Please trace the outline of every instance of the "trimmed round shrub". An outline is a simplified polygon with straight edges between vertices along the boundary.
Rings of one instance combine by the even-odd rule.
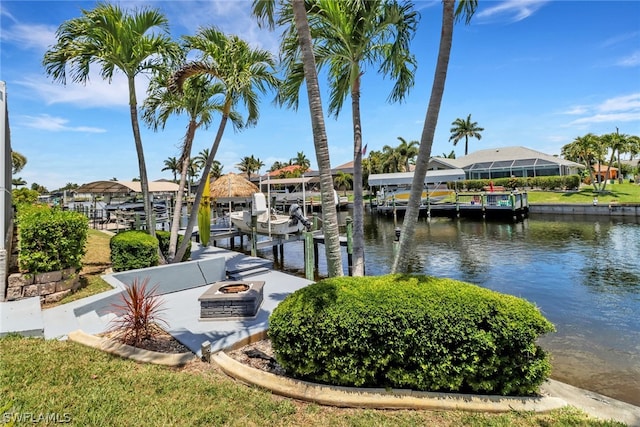
[[[166,259],[167,258],[169,246],[170,236],[171,233],[167,231],[157,230],[156,232],[156,236],[159,242],[160,251]],[[189,261],[191,254],[191,245],[188,245],[184,255],[181,261]],[[185,236],[180,234],[178,236],[177,247],[179,247]]]
[[[119,233],[112,237],[110,241],[111,257],[112,267],[115,272],[149,267],[158,265],[159,261],[158,254],[158,250],[159,246],[158,239],[143,231],[132,230]]]
[[[305,380],[342,386],[406,388],[416,390],[508,395],[534,395],[551,370],[548,354],[535,342],[540,335],[554,330],[553,325],[543,317],[535,306],[523,299],[499,293],[463,282],[424,276],[388,275],[376,277],[347,277],[327,279],[301,289],[285,298],[272,313],[269,323],[269,334],[277,360],[291,376]]]

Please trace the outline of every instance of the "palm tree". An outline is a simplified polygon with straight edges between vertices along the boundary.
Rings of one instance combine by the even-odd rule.
[[[228,36],[213,27],[199,29],[195,36],[184,36],[186,47],[200,52],[198,60],[187,65],[174,74],[172,87],[179,92],[188,78],[200,75],[211,75],[224,89],[224,96],[222,102],[222,115],[218,130],[202,173],[203,178],[208,176],[229,118],[238,103],[242,103],[248,112],[248,116],[244,126],[256,125],[259,116],[258,105],[258,95],[276,87],[278,82],[274,72],[275,61],[268,51],[251,48],[248,43],[236,36]],[[190,238],[197,219],[198,208],[203,195],[205,180],[201,179],[195,196],[194,205],[185,232],[185,236],[176,254],[176,259],[181,259],[190,243]]]
[[[381,155],[382,157],[382,172],[391,173],[400,172],[400,166],[403,161],[399,152],[396,147],[386,145],[383,146]]]
[[[297,152],[297,156],[296,157],[291,159],[290,162],[295,165],[299,166],[300,173],[303,174],[310,168],[310,161],[303,152]]]
[[[453,150],[451,150],[450,154],[444,153],[442,155],[443,158],[455,159],[456,157],[455,151]]]
[[[222,176],[224,167],[218,160],[214,160],[212,165],[211,168],[210,175],[212,179],[212,181],[214,181]]]
[[[12,178],[12,186],[17,187],[23,186],[27,185],[27,183],[23,178],[19,177],[15,178]]]
[[[12,170],[12,174],[16,174],[17,173],[23,169],[27,163],[27,158],[22,154],[16,151],[11,151]]]
[[[173,175],[173,181],[177,183],[177,174],[179,173],[180,169],[180,161],[175,157],[169,157],[168,159],[164,160],[164,165],[166,166],[160,170],[163,171],[170,171]]]
[[[272,165],[269,170],[269,172],[273,172],[278,170],[281,169],[287,165],[282,162],[278,161],[275,161]]]
[[[254,172],[258,172],[264,165],[264,164],[259,158],[255,158],[252,154],[250,157],[246,156],[242,158],[240,163],[236,166],[240,171],[247,174],[248,180],[251,180],[251,177]]]
[[[193,177],[197,175],[199,168],[199,158],[191,159],[191,153],[196,131],[201,128],[207,129],[212,122],[214,114],[221,111],[222,105],[216,101],[223,89],[221,85],[213,82],[206,76],[195,77],[184,84],[182,96],[169,90],[170,79],[173,73],[171,69],[164,69],[156,74],[149,87],[147,99],[144,104],[143,120],[156,131],[160,128],[164,128],[168,119],[175,115],[187,114],[188,123],[181,150],[180,159],[169,158],[175,160],[176,171],[180,173],[179,187],[174,207],[171,228],[167,257],[169,262],[178,262],[183,258],[175,258],[185,189],[188,185],[188,194],[190,194]],[[239,120],[234,115],[233,120]]]
[[[206,164],[208,158],[210,153],[210,149],[208,148],[204,148],[198,153],[194,159],[200,170],[203,169]]]
[[[424,182],[427,171],[445,85],[448,66],[451,51],[454,21],[465,17],[465,21],[468,25],[477,6],[477,0],[458,0],[457,9],[455,6],[456,0],[443,0],[443,15],[439,51],[433,81],[432,90],[420,141],[420,146],[413,177],[410,196],[403,223],[399,247],[392,268],[392,272],[402,272],[407,270],[410,264],[409,259],[411,255],[411,247],[414,237],[419,211]]]
[[[468,153],[468,141],[470,137],[479,139],[480,141],[481,137],[480,131],[481,133],[485,129],[478,126],[477,122],[471,122],[471,114],[469,114],[466,120],[458,118],[452,122],[452,128],[450,129],[451,135],[449,141],[453,141],[453,145],[456,146],[459,141],[463,138],[465,139],[465,157]]]
[[[397,149],[398,154],[402,160],[403,167],[405,172],[410,172],[410,166],[414,161],[418,154],[419,141],[416,140],[408,142],[402,137],[397,137],[401,142]]]
[[[319,68],[327,66],[330,88],[329,112],[338,117],[346,98],[350,96],[354,141],[353,150],[354,166],[354,209],[353,274],[357,276],[364,275],[364,214],[362,168],[362,131],[360,107],[361,77],[367,66],[378,66],[378,72],[391,77],[394,81],[394,86],[388,98],[389,101],[401,101],[412,86],[415,67],[415,60],[409,51],[409,43],[417,25],[417,15],[411,3],[400,4],[395,0],[346,0],[337,2],[333,0],[315,0],[309,2],[308,11],[310,18],[311,35],[314,41],[316,58]],[[285,40],[284,65],[288,76],[279,94],[280,103],[296,107],[300,85],[304,79],[304,74],[300,73],[301,66],[298,52],[299,48],[294,35],[289,41]]]
[[[168,21],[157,9],[140,8],[130,13],[115,5],[99,2],[95,9],[88,11],[83,9],[81,17],[65,21],[56,31],[57,43],[45,53],[43,63],[46,73],[56,81],[66,84],[68,71],[73,82],[84,83],[88,80],[91,65],[95,63],[101,67],[101,76],[110,82],[116,69],[121,71],[127,78],[129,94],[129,106],[134,140],[137,154],[145,212],[147,229],[151,235],[155,235],[155,230],[152,226],[152,212],[146,167],[143,148],[139,127],[135,80],[138,75],[157,68],[161,63],[179,58],[181,53],[179,46],[172,41],[168,34]]]
[[[565,159],[577,162],[584,164],[586,169],[589,173],[590,180],[593,186],[595,191],[598,191],[598,184],[595,178],[592,165],[596,162],[596,157],[597,145],[599,144],[598,137],[591,133],[589,133],[581,137],[577,137],[570,143],[562,147],[561,153]]]
[[[314,145],[319,172],[323,225],[323,231],[325,238],[325,250],[329,277],[342,276],[343,272],[337,210],[334,198],[332,176],[327,137],[312,42],[304,0],[291,0],[290,3],[281,3],[280,15],[278,25],[287,26],[289,31],[297,35],[296,42],[299,46],[302,65],[302,70],[299,70],[305,77],[310,114],[313,132]],[[275,0],[253,0],[253,14],[273,29],[275,25]],[[290,9],[283,7],[289,5]]]
[[[334,179],[335,186],[339,188],[343,188],[344,192],[344,196],[346,196],[346,190],[350,189],[351,187],[352,182],[353,178],[351,174],[346,173],[342,171],[338,171],[336,176]]]

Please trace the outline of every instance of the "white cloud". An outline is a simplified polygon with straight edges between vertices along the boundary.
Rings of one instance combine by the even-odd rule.
[[[635,38],[640,36],[640,31],[633,31],[635,32],[631,32],[619,35],[608,39],[604,41],[601,45],[603,47],[607,47],[621,43],[627,40]]]
[[[43,114],[38,116],[24,116],[18,117],[18,125],[24,126],[37,129],[55,132],[61,132],[68,131],[75,132],[98,133],[103,133],[107,130],[100,128],[81,126],[68,126],[67,124],[69,120],[59,117],[53,117],[47,114]]]
[[[581,118],[573,121],[568,125],[576,125],[596,123],[615,122],[623,122],[640,121],[640,112],[625,112],[627,113],[603,114],[597,114],[587,117]]]
[[[474,17],[482,21],[497,20],[499,19],[506,20],[511,23],[523,20],[531,16],[547,3],[549,0],[507,0],[496,5],[479,11]]]
[[[92,71],[86,85],[71,82],[67,79],[67,84],[56,83],[37,76],[28,76],[23,80],[16,83],[26,87],[35,92],[37,97],[43,100],[46,105],[63,104],[71,104],[82,108],[105,107],[117,107],[128,106],[129,102],[128,95],[128,83],[122,73],[116,73],[110,83],[100,77],[98,73]],[[149,79],[142,77],[136,80],[136,91],[139,106],[144,98]]]
[[[571,115],[580,115],[585,114],[589,112],[589,107],[585,106],[578,105],[570,108],[569,110],[562,112],[562,114]]]
[[[7,28],[3,28],[3,30],[0,34],[0,39],[4,42],[10,42],[21,48],[29,48],[46,49],[54,43],[55,43],[55,27],[41,24],[30,25],[24,24],[17,24]]]
[[[597,110],[603,112],[624,111],[631,110],[640,109],[640,93],[636,93],[628,95],[613,98],[605,100],[604,102],[597,107]]]
[[[617,65],[625,67],[632,67],[640,65],[640,51],[636,51],[621,59],[617,62]]]

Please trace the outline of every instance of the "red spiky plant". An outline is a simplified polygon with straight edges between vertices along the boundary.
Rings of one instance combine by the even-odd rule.
[[[169,326],[159,315],[166,309],[163,307],[164,301],[156,294],[157,286],[149,287],[149,278],[145,279],[140,283],[136,277],[126,291],[120,294],[121,300],[119,304],[114,304],[113,306],[117,313],[118,317],[112,321],[113,326],[110,331],[119,333],[119,339],[126,344],[138,346],[145,340],[151,338],[161,325]]]

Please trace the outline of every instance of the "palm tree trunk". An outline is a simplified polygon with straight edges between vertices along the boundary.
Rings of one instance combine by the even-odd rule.
[[[212,165],[225,129],[229,114],[230,106],[230,100],[227,100],[227,104],[224,111],[214,142],[206,161],[196,193],[193,205],[182,243],[178,249],[174,260],[181,260],[186,251],[187,245],[191,245],[191,236],[198,217],[198,211],[202,197],[204,192],[206,177],[208,177]]]
[[[441,103],[445,86],[446,78],[452,43],[454,18],[454,8],[455,0],[443,0],[443,15],[441,36],[437,62],[430,99],[423,129],[420,146],[413,178],[410,196],[404,219],[400,240],[400,246],[393,263],[392,272],[408,272],[410,268],[410,259],[411,247],[414,240],[415,228],[418,219],[420,203],[423,189],[424,181],[426,175]]]
[[[334,197],[327,137],[314,55],[312,50],[310,30],[308,24],[304,0],[292,0],[295,26],[298,34],[301,51],[312,125],[314,143],[319,171],[323,222],[323,229],[328,272],[329,277],[343,276],[342,259],[339,237],[337,210]]]
[[[465,156],[468,155],[468,136],[465,136]]]
[[[150,235],[155,236],[155,227],[151,227],[153,223],[152,218],[153,212],[150,197],[146,165],[140,132],[138,116],[136,93],[135,92],[135,79],[133,76],[128,78],[130,114],[131,116],[132,127],[138,161],[142,194],[145,214],[145,219],[147,230]]]
[[[188,170],[190,163],[190,155],[197,125],[195,121],[191,120],[188,127],[184,146],[182,151],[181,164],[181,172],[178,192],[175,203],[172,221],[168,253],[168,263],[180,262],[182,258],[178,259],[175,256],[177,248],[178,235],[180,224],[184,192],[186,185]]]
[[[354,194],[353,223],[354,228],[353,237],[353,268],[352,272],[353,276],[364,276],[364,257],[365,253],[364,248],[364,213],[362,171],[362,135],[360,105],[360,77],[359,75],[354,83],[351,95],[352,99],[352,112],[354,139],[354,162],[353,185]]]

